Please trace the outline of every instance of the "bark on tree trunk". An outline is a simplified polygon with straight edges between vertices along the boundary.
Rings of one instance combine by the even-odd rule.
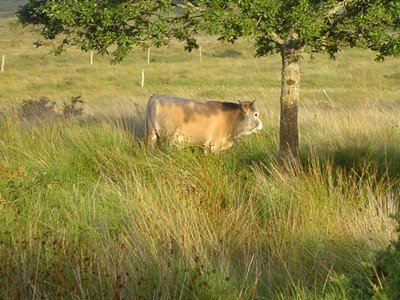
[[[288,166],[296,166],[299,161],[299,143],[298,120],[298,104],[299,94],[300,72],[299,64],[300,56],[300,51],[295,50],[288,48],[281,48],[282,68],[282,81],[280,103],[281,107],[280,120],[280,146],[279,153],[281,164]]]

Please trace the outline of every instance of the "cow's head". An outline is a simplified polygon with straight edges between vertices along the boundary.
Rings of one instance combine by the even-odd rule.
[[[237,125],[236,130],[237,138],[243,135],[247,135],[257,131],[261,130],[263,127],[262,123],[259,117],[259,112],[258,108],[254,105],[255,101],[243,101],[243,102],[239,100],[240,110],[241,108],[240,114],[241,116]]]

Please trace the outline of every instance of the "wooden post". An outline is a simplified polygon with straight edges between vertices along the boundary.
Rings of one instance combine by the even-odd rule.
[[[142,71],[141,84],[142,89],[144,86],[145,75],[144,74],[144,68]]]
[[[91,51],[90,54],[90,65],[93,65],[93,51]]]
[[[150,48],[148,48],[147,51],[147,63],[150,64]]]
[[[1,70],[0,71],[3,72],[4,72],[5,59],[5,55],[3,53],[2,57],[1,66]]]
[[[202,48],[203,47],[199,46],[199,57],[200,63],[202,60]]]

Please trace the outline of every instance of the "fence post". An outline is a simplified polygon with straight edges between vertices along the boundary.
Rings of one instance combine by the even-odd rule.
[[[93,51],[91,51],[90,54],[90,65],[93,65]]]
[[[203,47],[199,46],[199,57],[200,63],[202,60],[202,48]]]
[[[3,53],[1,63],[1,67],[0,72],[4,72],[5,59],[5,55]]]
[[[147,64],[150,64],[150,48],[147,48]]]
[[[144,86],[145,75],[144,71],[146,70],[142,69],[141,84],[142,89]]]

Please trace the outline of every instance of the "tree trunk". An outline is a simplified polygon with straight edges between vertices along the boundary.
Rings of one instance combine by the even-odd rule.
[[[281,164],[288,166],[296,166],[299,161],[299,143],[298,120],[298,104],[299,94],[300,72],[299,64],[300,56],[300,51],[285,47],[281,47],[282,67],[282,81],[280,103],[281,107],[280,122],[280,146],[279,153]]]

